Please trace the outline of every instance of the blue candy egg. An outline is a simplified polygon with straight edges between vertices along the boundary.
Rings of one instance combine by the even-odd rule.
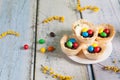
[[[84,37],[88,37],[89,33],[88,35],[88,32],[82,32],[82,36]]]
[[[69,41],[73,43],[77,41],[73,38],[71,38],[67,41]]]
[[[94,47],[93,46],[89,46],[88,49],[89,52],[93,52],[94,51]]]

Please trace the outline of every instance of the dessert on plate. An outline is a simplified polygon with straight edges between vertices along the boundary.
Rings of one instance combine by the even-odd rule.
[[[98,25],[98,31],[99,29],[98,34],[96,40],[97,41],[105,42],[109,42],[112,41],[112,40],[115,35],[115,30],[113,26],[109,24],[100,24],[102,25]]]
[[[72,26],[72,29],[75,35],[80,42],[85,43],[92,43],[96,38],[98,33],[98,29],[99,28],[95,27],[95,25],[91,23],[84,20],[80,20],[76,21]]]
[[[79,52],[80,50],[81,52],[82,44],[80,44],[76,38],[74,37],[76,36],[69,36],[65,35],[61,38],[60,42],[61,48],[63,52],[69,56],[77,55]]]
[[[84,55],[84,60],[99,60],[103,58],[107,58],[105,54],[106,54],[106,52],[112,53],[112,48],[111,50],[111,51],[108,51],[110,47],[111,49],[112,47],[112,43],[111,42],[113,38],[115,35],[115,30],[113,26],[109,24],[101,24],[96,26],[93,24],[85,20],[81,19],[82,20],[79,20],[73,23],[72,28],[72,32],[73,30],[74,35],[70,36],[64,35],[60,41],[61,48],[63,52],[69,56],[76,56],[80,58],[81,57],[77,55],[81,54],[79,55]]]
[[[89,44],[84,44],[84,47],[82,49],[83,53],[88,59],[92,59],[95,60],[101,58],[104,53],[106,49],[106,45],[102,42],[103,43],[94,41],[93,43]]]

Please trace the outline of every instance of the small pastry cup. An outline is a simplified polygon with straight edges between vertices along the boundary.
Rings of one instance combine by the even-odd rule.
[[[78,54],[81,50],[82,46],[82,44],[79,44],[78,48],[76,49],[71,49],[65,46],[65,44],[69,38],[75,38],[77,42],[79,43],[77,39],[74,37],[76,36],[69,36],[69,37],[66,35],[65,35],[61,38],[60,42],[61,48],[64,53],[69,56],[73,56]]]
[[[72,26],[72,29],[78,40],[83,43],[91,43],[96,39],[98,32],[98,28],[96,27],[91,23],[84,20],[80,20],[76,21]],[[92,37],[88,37],[86,38],[81,35],[81,30],[84,28],[88,28],[93,30],[93,32],[94,32]]]
[[[111,41],[112,41],[113,37],[114,37],[116,32],[113,26],[109,24],[100,24],[102,25],[98,25],[98,31],[100,28],[104,28],[105,29],[106,28],[110,30],[110,33],[108,37],[105,37],[103,38],[99,36],[99,32],[96,39],[96,41],[107,42],[107,43]]]
[[[97,44],[99,44],[97,45],[101,48],[100,52],[96,53],[91,53],[88,51],[88,47],[91,45],[93,44],[85,44],[83,48],[82,49],[83,53],[88,59],[95,60],[100,59],[104,53],[106,49],[106,45],[104,43],[98,42],[94,41],[96,42],[92,42]]]

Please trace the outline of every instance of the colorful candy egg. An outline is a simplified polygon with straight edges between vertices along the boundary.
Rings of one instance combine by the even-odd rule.
[[[89,52],[93,52],[94,51],[94,47],[93,46],[89,46],[88,49]]]
[[[26,51],[29,47],[29,45],[27,44],[26,45],[25,43],[24,48]]]
[[[92,44],[93,47],[97,47],[99,45],[95,43]]]
[[[103,32],[99,34],[101,35],[99,36],[103,37],[107,37],[107,34],[104,32]]]
[[[102,33],[104,30],[104,28],[100,28],[99,31],[99,33]]]
[[[73,43],[73,47],[74,49],[78,48],[79,44],[76,42]]]
[[[67,41],[69,41],[73,43],[77,41],[73,38],[71,38]]]
[[[111,33],[110,32],[110,30],[106,28],[105,30],[104,28],[104,32],[107,34]]]
[[[94,47],[94,53],[96,53],[100,52],[101,48],[97,46],[98,47]]]
[[[87,31],[89,35],[92,35],[93,34],[93,30],[90,29]]]
[[[39,42],[39,44],[44,44],[45,42],[45,40],[44,39],[40,39]]]
[[[73,44],[71,41],[67,41],[66,45],[67,47],[72,48]]]
[[[82,32],[82,36],[86,38],[87,36],[88,38],[88,32]]]
[[[88,30],[88,28],[84,28],[83,27],[82,32],[87,32]]]

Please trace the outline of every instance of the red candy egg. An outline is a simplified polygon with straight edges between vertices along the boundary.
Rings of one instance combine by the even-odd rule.
[[[26,44],[24,46],[25,51],[26,50],[30,47]]]
[[[94,53],[96,53],[100,52],[101,48],[97,46],[98,47],[94,47]]]
[[[104,32],[107,34],[111,33],[110,32],[110,30],[108,29],[104,29]]]
[[[87,31],[89,35],[92,35],[93,34],[93,30],[90,29]]]
[[[79,44],[76,42],[73,43],[73,47],[74,49],[78,48]]]

